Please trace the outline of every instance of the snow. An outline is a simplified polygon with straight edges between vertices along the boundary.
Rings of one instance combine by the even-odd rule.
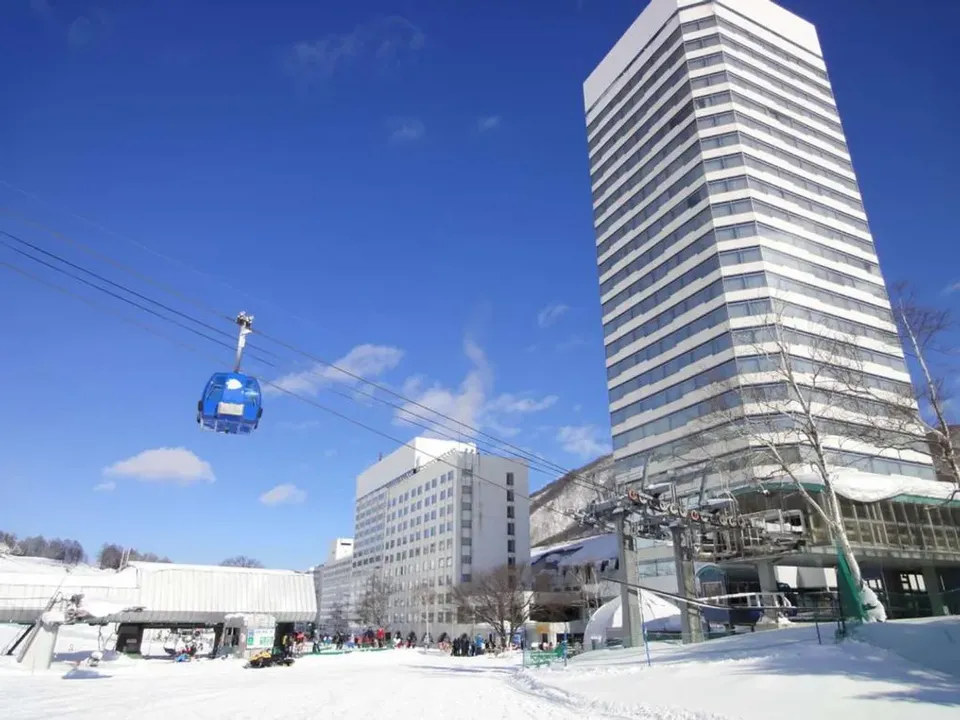
[[[913,655],[929,664],[940,653],[939,668],[959,672],[960,642],[960,621],[950,618],[911,622],[894,622],[864,626],[857,631],[862,641],[833,642],[832,626],[822,626],[823,645],[818,644],[813,626],[771,630],[689,646],[651,643],[651,664],[647,667],[644,650],[599,650],[572,659],[566,667],[521,670],[519,656],[460,658],[411,650],[300,658],[292,668],[245,669],[241,661],[220,659],[178,664],[166,659],[132,660],[107,651],[97,668],[75,663],[91,653],[60,648],[95,641],[96,627],[63,628],[58,659],[51,671],[29,674],[0,657],[0,715],[6,720],[136,718],[140,720],[224,717],[257,720],[280,717],[291,720],[321,717],[332,720],[371,716],[383,720],[394,718],[516,720],[521,718],[613,720],[808,720],[812,718],[863,717],[878,720],[955,718],[960,704],[960,678],[924,668],[906,658]]]
[[[555,562],[560,566],[579,566],[611,560],[615,560],[618,556],[618,548],[615,534],[600,534],[592,537],[559,543],[554,545],[531,548],[531,563]]]
[[[616,560],[619,554],[616,534],[606,533],[546,546],[535,547],[531,549],[531,563],[555,563],[560,567],[580,566]],[[671,547],[671,543],[666,541],[636,538],[637,549],[655,547]]]
[[[949,500],[957,489],[955,484],[900,475],[882,475],[860,471],[853,468],[838,468],[832,481],[837,494],[854,501],[868,503],[886,500],[902,495],[910,495],[939,500]],[[822,480],[815,474],[811,474],[808,478],[805,474],[802,478],[803,483],[822,484]]]

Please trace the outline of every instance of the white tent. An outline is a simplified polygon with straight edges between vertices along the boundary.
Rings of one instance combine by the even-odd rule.
[[[622,638],[622,615],[621,600],[619,596],[607,602],[595,611],[585,629],[584,638],[586,646],[604,647],[608,638]],[[638,591],[640,596],[643,626],[645,632],[680,632],[680,610],[670,602],[650,592]],[[631,600],[636,596],[631,594]]]

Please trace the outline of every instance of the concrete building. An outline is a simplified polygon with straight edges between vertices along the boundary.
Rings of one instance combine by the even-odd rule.
[[[327,559],[322,568],[322,585],[318,605],[318,626],[327,633],[347,628],[333,627],[344,621],[348,622],[353,618],[354,610],[351,597],[354,542],[354,538],[336,538],[331,544]]]
[[[824,334],[841,335],[864,356],[863,386],[903,389],[910,381],[815,27],[768,0],[652,0],[584,83],[584,90],[614,453],[619,474],[650,464],[651,479],[666,471],[682,495],[698,490],[702,472],[679,451],[723,409],[741,405],[751,415],[787,386],[771,378],[770,357],[756,351],[774,338],[773,316],[800,369],[817,363],[812,347]],[[895,452],[857,441],[869,419],[851,417],[832,421],[829,434],[837,437],[830,462],[882,477],[934,478],[926,451]],[[725,466],[737,468],[745,454],[726,451]],[[719,424],[712,428],[720,438],[728,428]]]
[[[473,575],[505,565],[527,565],[530,555],[529,532],[528,467],[520,460],[480,454],[474,444],[419,437],[380,460],[358,476],[356,486],[356,546],[353,558],[354,598],[358,603],[373,576],[381,577],[389,589],[389,622],[391,630],[425,632],[428,624],[433,635],[455,631],[456,611],[451,589],[459,582],[470,582]]]

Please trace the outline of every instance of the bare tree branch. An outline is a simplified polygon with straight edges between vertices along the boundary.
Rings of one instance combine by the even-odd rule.
[[[377,574],[373,574],[367,581],[364,591],[358,603],[357,614],[362,625],[386,628],[388,624],[389,605],[393,590],[393,586],[384,578]]]
[[[461,622],[469,618],[481,623],[489,625],[500,641],[501,646],[506,646],[508,637],[514,629],[523,625],[529,617],[533,595],[529,588],[531,573],[529,568],[503,565],[487,572],[475,573],[470,583],[461,583],[453,588],[453,594],[457,604]]]
[[[900,333],[908,348],[908,353],[916,363],[920,374],[919,390],[917,394],[926,437],[930,440],[934,453],[934,458],[941,476],[945,476],[957,486],[950,499],[960,490],[960,456],[954,436],[958,433],[949,423],[946,406],[950,399],[945,389],[944,378],[935,376],[933,368],[928,358],[931,352],[942,349],[948,333],[956,327],[949,311],[924,306],[918,301],[914,290],[902,282],[895,287],[894,311]]]

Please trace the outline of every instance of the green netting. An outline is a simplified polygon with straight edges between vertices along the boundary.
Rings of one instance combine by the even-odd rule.
[[[840,615],[847,624],[861,624],[865,619],[866,615],[860,597],[860,593],[849,565],[838,544],[837,549],[837,571],[838,593],[840,608]]]

